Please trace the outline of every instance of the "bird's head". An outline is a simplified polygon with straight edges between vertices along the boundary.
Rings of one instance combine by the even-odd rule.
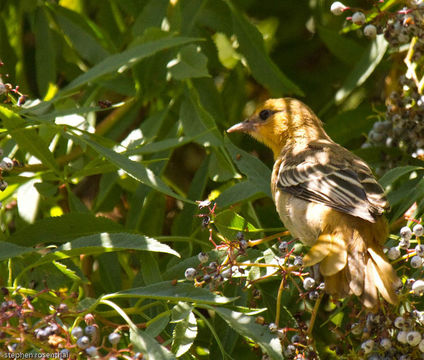
[[[260,105],[251,116],[242,122],[234,125],[227,130],[228,133],[237,132],[245,132],[272,149],[274,157],[278,157],[282,149],[290,142],[296,143],[301,142],[306,142],[327,136],[323,130],[321,122],[310,108],[297,99],[289,98],[281,98],[277,99],[269,99]]]

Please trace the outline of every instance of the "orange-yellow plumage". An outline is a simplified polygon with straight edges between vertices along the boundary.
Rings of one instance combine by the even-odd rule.
[[[319,264],[320,272],[324,278],[327,292],[338,298],[353,294],[360,296],[363,303],[367,308],[374,308],[378,302],[378,292],[388,302],[394,304],[398,301],[395,289],[399,284],[399,280],[391,265],[386,261],[382,248],[387,235],[387,224],[382,214],[388,205],[383,192],[366,163],[344,148],[333,142],[323,129],[321,122],[311,109],[298,100],[288,98],[268,100],[258,108],[250,118],[230,128],[228,132],[241,131],[249,134],[269,147],[273,151],[275,160],[271,182],[271,188],[276,208],[283,222],[292,235],[311,247],[304,259],[304,266]]]

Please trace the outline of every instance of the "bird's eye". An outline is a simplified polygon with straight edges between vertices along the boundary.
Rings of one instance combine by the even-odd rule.
[[[272,113],[270,110],[264,109],[266,110],[262,110],[259,114],[260,119],[262,120],[266,120]]]

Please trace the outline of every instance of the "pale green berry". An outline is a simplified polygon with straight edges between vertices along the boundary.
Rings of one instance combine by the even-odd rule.
[[[370,24],[369,24],[364,27],[363,32],[365,36],[371,39],[375,38],[377,34],[377,29],[374,25]]]
[[[410,331],[412,332],[408,332],[407,337],[407,341],[409,345],[413,346],[417,346],[420,342],[422,338],[420,333],[417,331]]]
[[[355,12],[352,16],[352,22],[357,25],[363,25],[365,23],[366,19],[365,15],[361,12]]]
[[[342,3],[338,1],[331,3],[330,11],[335,15],[338,16],[342,14],[343,12],[347,7]]]

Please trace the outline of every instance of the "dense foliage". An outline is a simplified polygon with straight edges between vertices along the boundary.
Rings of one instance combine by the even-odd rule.
[[[64,357],[123,359],[321,359],[390,358],[417,359],[424,352],[422,298],[424,292],[420,219],[424,208],[424,87],[423,58],[424,8],[421,1],[350,1],[345,5],[328,1],[214,0],[1,0],[0,5],[0,107],[2,159],[0,163],[0,227],[0,341],[2,352],[60,354]],[[379,312],[367,315],[355,297],[334,301],[325,295],[321,285],[309,276],[308,269],[297,268],[306,249],[284,230],[270,197],[270,170],[273,160],[269,150],[244,135],[226,135],[224,130],[252,112],[256,104],[268,97],[296,96],[316,110],[331,137],[366,160],[380,177],[393,209],[387,215],[393,232],[387,242],[388,254],[403,281],[400,305],[395,307],[382,303]]]

